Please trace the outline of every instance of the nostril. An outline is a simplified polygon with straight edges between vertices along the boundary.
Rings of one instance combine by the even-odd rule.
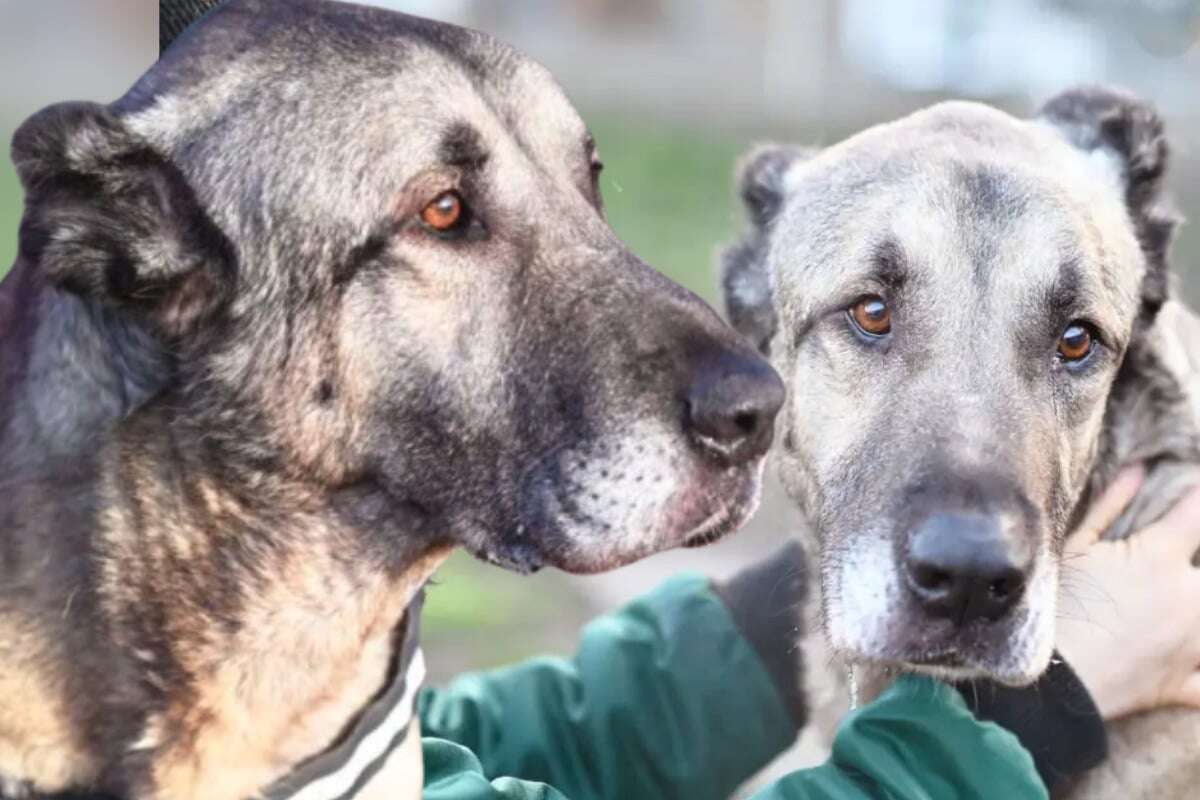
[[[999,603],[1006,603],[1019,594],[1023,587],[1024,579],[1019,573],[1014,573],[991,581],[988,586],[988,592],[989,598]]]
[[[757,427],[758,421],[758,417],[755,413],[749,412],[743,412],[735,415],[733,422],[736,429],[744,436],[748,436],[754,433]]]
[[[947,571],[928,565],[916,565],[912,571],[914,582],[919,589],[929,593],[943,593],[948,591],[952,588],[953,576]]]

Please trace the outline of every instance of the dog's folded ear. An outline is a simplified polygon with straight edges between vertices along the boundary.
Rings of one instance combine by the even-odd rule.
[[[1151,104],[1133,95],[1113,88],[1092,86],[1075,88],[1059,94],[1044,105],[1039,116],[1056,127],[1076,146],[1088,152],[1106,151],[1120,168],[1128,209],[1147,260],[1147,272],[1143,285],[1143,323],[1151,323],[1168,296],[1168,254],[1179,219],[1164,195],[1163,186],[1169,158],[1169,148],[1162,119]]]
[[[158,333],[170,339],[188,333],[223,306],[232,291],[235,274],[233,247],[203,210],[186,180],[172,163],[139,138],[105,106],[83,103],[53,105],[28,119],[13,136],[12,156],[26,193],[26,208],[20,231],[20,254],[38,267],[52,284],[144,317]]]
[[[780,145],[761,145],[743,158],[738,169],[738,192],[750,220],[751,228],[740,241],[727,248],[721,255],[721,282],[727,315],[733,327],[766,354],[776,329],[777,323],[765,261],[769,228],[782,207],[786,196],[786,177],[792,165],[807,158],[813,151],[800,147]]]

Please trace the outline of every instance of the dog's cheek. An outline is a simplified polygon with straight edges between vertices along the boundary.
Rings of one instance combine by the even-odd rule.
[[[1030,435],[1032,443],[1024,451],[1034,463],[1026,464],[1025,473],[1030,477],[1032,496],[1045,498],[1042,507],[1049,509],[1052,539],[1057,543],[1070,532],[1066,529],[1077,515],[1077,505],[1085,493],[1089,477],[1093,472],[1105,446],[1104,433],[1106,382],[1093,379],[1090,384],[1074,387],[1067,400],[1058,404],[1058,415],[1046,415],[1029,423],[1036,426]]]
[[[1006,659],[1000,666],[1002,673],[1013,676],[1013,682],[1019,684],[1032,682],[1047,668],[1054,649],[1055,621],[1058,613],[1059,569],[1057,560],[1046,547],[1038,556],[1038,566],[1024,601],[1025,617],[1011,639],[1011,643],[1006,649]]]

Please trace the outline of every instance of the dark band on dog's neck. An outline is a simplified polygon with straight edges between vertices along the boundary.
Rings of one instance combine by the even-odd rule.
[[[176,38],[195,22],[222,3],[224,0],[159,0],[160,56]]]

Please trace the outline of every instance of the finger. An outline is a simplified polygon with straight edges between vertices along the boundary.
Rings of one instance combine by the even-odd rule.
[[[1169,543],[1172,551],[1186,552],[1189,558],[1200,546],[1200,487],[1195,487],[1186,494],[1160,519],[1145,530],[1144,535],[1159,541]]]
[[[1196,707],[1200,707],[1200,673],[1192,673],[1180,686],[1176,693],[1176,696],[1169,698],[1170,701],[1181,704]]]
[[[1122,469],[1110,486],[1091,506],[1083,521],[1070,536],[1066,543],[1066,549],[1075,552],[1083,552],[1098,540],[1104,532],[1110,528],[1135,498],[1145,478],[1145,468],[1141,463]]]

